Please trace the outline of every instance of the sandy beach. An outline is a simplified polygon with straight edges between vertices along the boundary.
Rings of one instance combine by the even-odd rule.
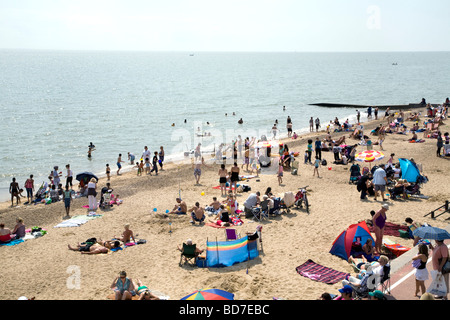
[[[202,169],[200,185],[196,185],[191,164],[167,163],[158,176],[137,176],[134,170],[117,177],[112,169],[111,186],[124,202],[107,211],[97,210],[103,216],[78,227],[55,228],[65,214],[63,201],[48,205],[21,205],[11,208],[11,201],[0,204],[0,222],[13,229],[17,217],[22,217],[27,228],[38,226],[49,231],[43,237],[32,239],[11,247],[1,247],[2,269],[0,276],[1,300],[15,300],[21,296],[34,297],[38,300],[105,300],[112,292],[110,285],[120,271],[125,270],[130,278],[142,280],[149,288],[163,293],[173,300],[178,300],[195,290],[210,287],[233,292],[236,300],[269,300],[276,297],[288,300],[315,300],[324,292],[338,294],[341,283],[330,285],[310,280],[298,274],[295,268],[310,259],[322,265],[340,271],[354,273],[350,264],[329,252],[336,237],[350,225],[371,218],[370,211],[380,209],[382,203],[370,197],[368,201],[361,201],[355,185],[349,184],[349,165],[333,165],[333,152],[323,152],[322,157],[328,161],[327,167],[319,167],[321,178],[313,177],[313,166],[302,162],[308,138],[325,137],[326,131],[308,133],[295,140],[284,139],[291,151],[299,152],[298,160],[300,164],[297,176],[285,171],[282,185],[278,184],[276,173],[243,182],[251,187],[251,191],[237,194],[240,207],[251,192],[264,192],[269,186],[278,197],[307,185],[308,196],[311,206],[309,214],[302,210],[295,210],[261,223],[243,218],[244,224],[235,227],[241,235],[254,231],[258,224],[262,225],[263,252],[255,260],[225,268],[196,268],[178,265],[180,254],[176,247],[190,238],[203,250],[207,240],[225,240],[224,230],[206,225],[190,225],[190,216],[158,215],[173,208],[180,192],[189,209],[198,201],[201,206],[209,205],[215,195],[221,201],[220,190],[212,188],[218,185],[219,164],[210,164]],[[385,158],[373,164],[386,163],[391,153],[395,153],[395,163],[401,158],[413,158],[422,165],[423,173],[429,180],[420,190],[429,199],[386,200],[390,207],[386,221],[396,224],[403,224],[406,217],[438,227],[446,227],[448,214],[432,219],[425,214],[444,204],[450,193],[450,159],[436,157],[436,139],[425,138],[425,143],[408,143],[412,133],[403,134],[387,134],[383,145]],[[147,242],[109,254],[85,255],[68,250],[68,244],[74,245],[92,237],[108,240],[121,234],[127,222],[138,238]],[[70,216],[87,214],[88,199],[84,197],[73,200]],[[381,122],[386,123],[381,118],[363,124],[366,135]],[[397,237],[385,236],[407,247],[412,247],[414,241]],[[349,132],[331,133],[334,140],[346,134],[347,144],[355,144],[359,141],[348,138]],[[77,287],[71,285],[73,270],[78,270],[81,281]],[[450,131],[448,119],[440,128],[442,133]],[[106,178],[101,178],[98,184],[100,190],[106,183]],[[358,146],[358,152],[365,150],[366,146]],[[404,121],[408,127],[414,122]],[[249,174],[241,169],[241,175]],[[425,118],[422,111],[421,124]],[[380,150],[376,144],[373,149]]]

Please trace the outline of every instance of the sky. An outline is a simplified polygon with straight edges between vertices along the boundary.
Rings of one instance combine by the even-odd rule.
[[[196,51],[317,52],[407,51],[450,51],[450,42],[448,36],[450,29],[450,1],[445,0],[264,0],[69,0],[0,0],[0,49],[86,50],[169,51]]]

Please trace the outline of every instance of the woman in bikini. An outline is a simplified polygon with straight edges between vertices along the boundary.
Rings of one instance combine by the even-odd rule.
[[[375,235],[376,236],[375,243],[375,254],[379,254],[381,253],[381,249],[384,232],[385,224],[387,218],[386,217],[386,211],[389,210],[389,206],[387,204],[383,204],[381,209],[373,216],[373,223]]]
[[[219,173],[219,180],[221,192],[221,197],[226,196],[226,189],[227,175],[228,173],[226,169],[224,164],[222,164],[220,169],[219,170],[218,175]]]
[[[237,181],[239,181],[239,172],[240,170],[237,164],[237,162],[234,162],[234,166],[231,169],[231,178],[230,191],[233,191],[233,184],[234,186],[234,193],[236,196],[237,188]]]

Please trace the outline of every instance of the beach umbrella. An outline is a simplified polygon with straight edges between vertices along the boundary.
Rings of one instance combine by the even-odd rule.
[[[368,162],[371,166],[371,162],[377,161],[384,158],[384,154],[378,151],[372,150],[365,150],[365,151],[358,153],[355,156],[355,160],[362,162]]]
[[[81,181],[85,179],[90,180],[91,178],[95,178],[97,181],[99,180],[97,176],[90,172],[83,172],[76,175],[76,180]]]
[[[182,300],[234,300],[234,294],[231,293],[223,290],[217,289],[208,288],[206,289],[198,290],[188,295],[181,299]]]
[[[440,228],[428,226],[423,226],[418,228],[413,231],[413,235],[423,239],[439,240],[441,241],[446,239],[450,239],[450,233],[445,230]]]

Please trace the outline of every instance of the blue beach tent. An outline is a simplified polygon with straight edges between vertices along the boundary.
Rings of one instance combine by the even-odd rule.
[[[407,180],[410,183],[422,183],[427,182],[425,178],[421,176],[420,171],[416,164],[407,159],[403,158],[399,158],[399,162],[402,176],[402,180],[403,179]]]

